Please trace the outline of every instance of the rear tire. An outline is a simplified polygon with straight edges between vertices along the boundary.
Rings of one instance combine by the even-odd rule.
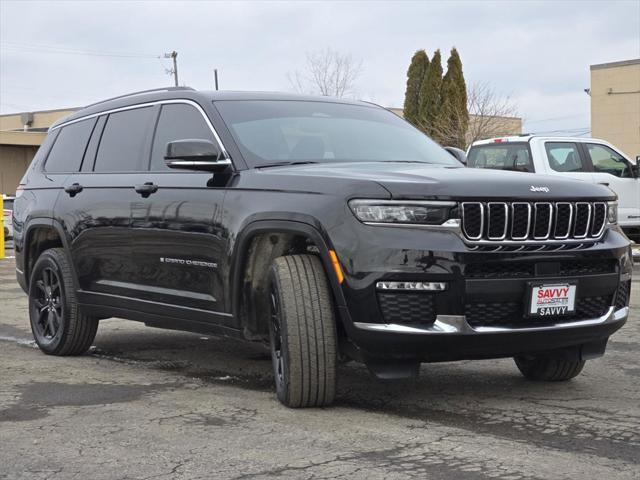
[[[570,360],[559,358],[536,356],[521,356],[514,358],[516,365],[522,374],[528,379],[538,381],[566,381],[571,379],[580,374],[585,364],[585,360]]]
[[[80,311],[73,282],[71,266],[62,248],[54,248],[44,251],[36,262],[30,276],[29,295],[29,305],[30,323],[34,338],[40,349],[47,354],[61,356],[70,356],[83,354],[90,348],[97,332],[98,324],[98,318],[83,315]]]
[[[294,255],[276,258],[272,265],[270,287],[270,308],[271,318],[269,323],[271,350],[277,395],[281,403],[292,408],[317,407],[329,405],[333,402],[335,395],[336,371],[336,330],[333,306],[327,278],[320,260],[315,255]]]

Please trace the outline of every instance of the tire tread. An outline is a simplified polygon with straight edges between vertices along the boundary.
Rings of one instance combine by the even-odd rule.
[[[286,396],[282,401],[288,406],[296,408],[328,405],[333,401],[335,394],[336,343],[335,321],[330,293],[326,275],[318,257],[313,255],[291,255],[274,259],[274,271],[280,285],[283,322],[283,334],[287,336],[286,343],[289,349],[289,375]]]

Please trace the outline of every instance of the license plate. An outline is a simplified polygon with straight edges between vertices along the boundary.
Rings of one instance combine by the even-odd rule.
[[[558,316],[569,315],[575,312],[576,284],[544,284],[542,285],[535,285],[531,287],[531,297],[529,313],[532,316]]]

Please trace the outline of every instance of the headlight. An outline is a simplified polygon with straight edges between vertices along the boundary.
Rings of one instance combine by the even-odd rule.
[[[607,215],[607,220],[610,225],[617,224],[618,218],[618,206],[617,202],[608,202]]]
[[[349,206],[354,214],[361,222],[370,224],[383,223],[398,224],[421,225],[440,225],[450,219],[457,204],[455,202],[433,201],[396,201],[374,200],[350,200]]]

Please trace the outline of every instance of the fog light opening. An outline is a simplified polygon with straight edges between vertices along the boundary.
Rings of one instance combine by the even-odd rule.
[[[381,281],[376,283],[376,289],[380,290],[413,291],[443,291],[447,289],[447,282],[408,282],[386,281]]]

